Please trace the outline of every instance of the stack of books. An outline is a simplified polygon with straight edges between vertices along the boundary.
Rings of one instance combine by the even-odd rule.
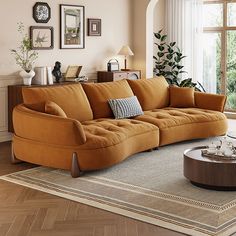
[[[49,84],[49,85],[53,84],[52,69],[53,68],[49,67],[43,66],[45,67],[36,67],[34,68],[35,74],[34,78],[32,80],[32,84],[41,85],[45,85]]]

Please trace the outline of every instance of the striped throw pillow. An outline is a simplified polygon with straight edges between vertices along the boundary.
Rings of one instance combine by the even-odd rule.
[[[116,119],[119,119],[132,117],[144,114],[142,110],[141,106],[136,96],[132,96],[132,97],[117,99],[109,99],[108,102],[111,108]]]

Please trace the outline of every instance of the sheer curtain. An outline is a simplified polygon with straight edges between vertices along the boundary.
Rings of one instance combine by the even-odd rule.
[[[203,5],[203,0],[166,0],[166,32],[168,36],[169,41],[175,41],[186,57],[183,62],[184,70],[188,72],[188,74],[183,76],[186,78],[191,78],[195,81],[198,81],[202,83],[203,77],[203,49],[202,45],[203,29],[203,23],[202,21],[203,17],[202,13]]]

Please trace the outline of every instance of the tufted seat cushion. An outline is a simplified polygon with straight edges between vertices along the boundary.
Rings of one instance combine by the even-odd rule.
[[[82,123],[84,131],[86,136],[86,140],[87,140],[85,144],[80,147],[83,149],[93,149],[102,148],[118,144],[127,140],[132,137],[148,133],[151,131],[157,131],[159,130],[155,125],[140,121],[136,120],[126,119],[119,120],[109,119],[96,119],[98,120],[87,121]]]
[[[132,154],[150,149],[159,146],[159,129],[155,125],[140,121],[136,120],[126,119],[119,120],[109,119],[98,119],[91,121],[86,121],[82,123],[83,127],[86,137],[86,143],[78,146],[74,151],[77,152],[79,159],[79,165],[82,170],[93,170],[108,167],[120,162]],[[65,153],[65,155],[69,155]],[[71,158],[70,156],[67,158]]]
[[[180,141],[197,138],[202,138],[222,135],[226,133],[227,129],[227,120],[224,114],[220,112],[210,110],[194,108],[172,108],[168,107],[163,109],[156,109],[144,112],[144,115],[136,117],[137,120],[141,120],[155,125],[160,129],[160,145],[164,145]]]

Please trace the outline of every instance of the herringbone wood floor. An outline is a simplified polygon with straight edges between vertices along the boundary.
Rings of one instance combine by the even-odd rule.
[[[155,226],[112,213],[65,199],[18,185],[13,184],[5,181],[0,180],[0,236],[27,236],[31,235],[36,236],[107,236],[179,236],[184,235],[159,227]],[[0,143],[0,175],[2,175],[34,167],[33,165],[22,163],[15,165],[10,164],[10,142],[6,143]]]
[[[135,220],[99,209],[78,203],[55,196],[0,180],[0,236],[39,236],[88,236],[184,236],[182,234]],[[2,175],[17,171],[34,167],[33,165],[22,163],[15,165],[10,164],[10,142],[6,143],[0,143],[0,175]],[[236,120],[230,120],[229,125],[229,130],[236,130]]]

